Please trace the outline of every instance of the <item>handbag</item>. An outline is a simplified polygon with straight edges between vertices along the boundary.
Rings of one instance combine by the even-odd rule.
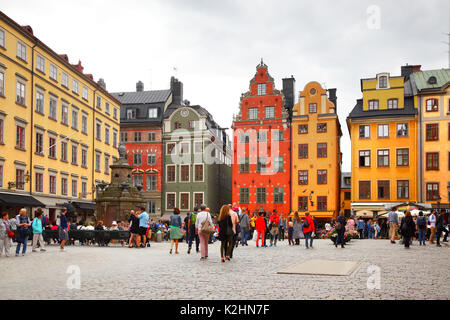
[[[207,234],[211,234],[215,233],[215,229],[210,223],[208,218],[210,217],[209,213],[208,212],[208,217],[203,223],[202,221],[201,232]]]

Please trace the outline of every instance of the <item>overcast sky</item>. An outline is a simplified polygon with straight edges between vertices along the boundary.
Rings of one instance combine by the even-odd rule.
[[[92,73],[95,79],[104,78],[109,92],[134,91],[136,81],[143,80],[145,90],[169,88],[170,76],[175,75],[184,85],[184,98],[207,109],[221,126],[230,128],[233,114],[238,114],[240,94],[246,91],[262,57],[276,83],[276,88],[281,90],[282,78],[293,75],[296,80],[296,97],[309,81],[317,81],[327,88],[337,88],[338,103],[337,108],[343,132],[341,145],[344,156],[343,171],[350,171],[350,141],[345,119],[355,104],[356,99],[361,98],[360,79],[374,76],[383,71],[399,76],[401,64],[421,64],[423,69],[448,68],[448,47],[442,41],[448,41],[450,4],[446,0],[406,1],[371,1],[229,0],[130,0],[124,1],[0,0],[0,9],[19,24],[31,26],[36,36],[59,54],[68,54],[71,63],[82,61],[85,73]]]

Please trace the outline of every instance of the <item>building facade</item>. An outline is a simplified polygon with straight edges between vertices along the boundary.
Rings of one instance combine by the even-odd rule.
[[[134,187],[142,188],[142,195],[146,203],[147,211],[150,215],[160,216],[162,212],[162,193],[163,161],[162,124],[164,113],[172,101],[172,94],[170,89],[162,90],[144,91],[143,82],[138,82],[136,86],[136,92],[124,92],[112,93],[116,98],[121,101],[120,120],[120,141],[125,144],[126,152],[126,158],[129,164],[133,167],[132,172],[131,182]]]
[[[304,212],[308,211],[318,219],[329,219],[338,215],[340,207],[340,192],[342,155],[340,149],[341,128],[336,111],[336,89],[329,89],[329,98],[326,90],[317,82],[309,82],[300,93],[298,102],[293,108],[291,137],[292,143],[292,165],[291,178],[292,182],[291,203],[292,211],[298,211],[300,216],[304,216]]]
[[[173,102],[167,109],[164,116],[163,135],[164,176],[163,185],[163,215],[167,218],[172,214],[175,207],[179,208],[183,216],[203,203],[209,207],[212,214],[218,214],[222,205],[231,203],[231,143],[224,129],[217,124],[210,113],[203,107],[196,105],[191,106],[188,101],[182,101],[183,94],[182,83],[176,79],[172,79]]]
[[[340,195],[341,209],[344,213],[346,217],[351,215],[351,173],[349,172],[341,172],[341,182]]]
[[[388,73],[380,73],[373,78],[361,79],[361,89],[363,96],[357,103],[347,118],[347,124],[351,139],[351,146],[352,154],[351,158],[352,194],[352,211],[371,211],[374,215],[379,214],[398,204],[418,201],[417,183],[418,179],[417,160],[417,120],[418,114],[413,95],[409,88],[410,84],[409,75],[412,69],[403,67],[401,76],[392,76]]]
[[[45,212],[51,220],[55,219],[56,209],[69,202],[73,204],[78,214],[86,216],[93,213],[96,185],[102,181],[110,181],[110,165],[117,156],[119,125],[119,102],[105,90],[104,81],[95,82],[92,75],[83,73],[81,62],[75,65],[69,63],[68,55],[59,55],[33,35],[33,29],[28,26],[22,27],[0,11],[0,209],[9,212],[12,216],[23,206],[30,208],[38,206],[45,206]]]
[[[419,156],[418,160],[419,188],[418,195],[419,201],[431,204],[434,208],[444,207],[449,208],[450,198],[450,69],[430,70],[421,71],[418,65],[413,71],[411,75],[411,86],[419,112],[418,135]]]
[[[241,95],[239,113],[233,120],[233,176],[232,193],[233,203],[237,203],[242,207],[248,208],[252,212],[264,210],[271,212],[275,210],[280,213],[286,215],[290,213],[291,184],[290,177],[290,136],[289,109],[285,106],[284,95],[291,91],[287,90],[282,93],[275,88],[274,79],[269,75],[267,65],[262,62],[256,68],[256,73],[250,82],[249,91]],[[282,82],[290,84],[289,88],[293,90],[294,78]]]

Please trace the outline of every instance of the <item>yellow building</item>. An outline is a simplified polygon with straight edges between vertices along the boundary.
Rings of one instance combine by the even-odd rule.
[[[416,66],[402,67],[402,76],[392,76],[388,73],[380,73],[373,78],[361,79],[361,90],[363,95],[347,118],[347,124],[351,139],[351,183],[352,211],[358,213],[358,211],[371,211],[375,215],[384,212],[394,205],[409,202],[417,202],[417,111],[411,90],[405,91],[405,87],[410,87],[409,75]]]
[[[92,75],[84,74],[80,61],[77,65],[70,64],[66,55],[59,55],[33,35],[33,30],[28,26],[21,26],[0,11],[0,209],[9,211],[12,216],[22,206],[32,208],[43,204],[51,221],[55,218],[56,209],[71,200],[79,215],[92,214],[96,183],[110,180],[110,171],[109,166],[118,155],[117,146],[119,127],[119,102],[105,90],[104,81],[94,82]]]
[[[450,69],[441,69],[439,70],[427,70],[425,71],[415,70],[411,76],[412,88],[419,111],[418,145],[420,150],[419,165],[418,167],[419,171],[419,201],[433,204],[433,207],[445,207],[449,208],[450,198]]]
[[[292,186],[291,207],[292,211],[298,211],[302,217],[307,210],[315,217],[319,219],[329,219],[337,216],[340,206],[340,180],[341,164],[340,139],[342,135],[340,124],[336,111],[336,89],[329,89],[329,98],[326,91],[318,82],[310,82],[305,86],[304,90],[300,92],[299,101],[293,108],[291,133],[292,139],[292,161],[291,180]]]

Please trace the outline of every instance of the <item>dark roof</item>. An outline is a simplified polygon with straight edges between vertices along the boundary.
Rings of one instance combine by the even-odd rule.
[[[351,177],[351,173],[349,172],[341,172],[341,189],[351,189],[351,184],[346,184],[345,181],[346,179],[344,178],[349,178]]]
[[[367,118],[380,117],[405,116],[417,115],[418,111],[414,107],[414,97],[404,97],[404,109],[395,109],[377,110],[363,111],[363,100],[358,98],[356,105],[350,113],[347,119]]]
[[[81,202],[77,201],[72,201],[72,204],[76,206],[78,208],[84,210],[95,210],[96,208],[96,204],[94,203]]]
[[[12,194],[4,193],[0,193],[0,203],[2,203],[6,205],[14,205],[26,207],[45,207],[45,205],[44,204],[33,197],[29,195]]]
[[[154,90],[150,91],[132,92],[122,92],[110,93],[115,97],[123,104],[142,104],[157,103],[166,102],[169,97],[171,93],[171,89],[165,90]]]

